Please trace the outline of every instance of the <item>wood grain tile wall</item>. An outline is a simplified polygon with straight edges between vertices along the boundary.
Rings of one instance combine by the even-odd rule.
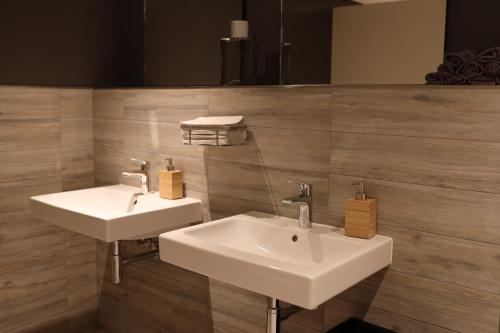
[[[178,122],[186,118],[208,115],[208,89],[142,90],[96,90],[94,96],[94,130],[96,161],[96,182],[101,185],[123,182],[120,172],[123,168],[136,168],[129,160],[134,157],[152,161],[153,188],[158,189],[158,171],[166,166],[166,157],[173,157],[176,167],[185,171],[184,179],[186,194],[191,197],[203,199],[205,216],[208,221],[207,196],[207,169],[205,159],[205,148],[197,146],[184,146],[180,138]],[[111,285],[108,249],[107,243],[98,243],[98,264],[100,296],[100,310],[99,314],[101,325],[111,333],[131,333],[140,332],[170,333],[211,332],[210,302],[208,279],[204,277],[155,260],[149,260],[127,266],[124,271],[124,282],[119,285]],[[135,242],[122,242],[124,255],[145,251],[135,246]],[[129,185],[137,185],[134,180],[126,180]]]
[[[31,218],[29,212],[29,196],[91,186],[94,182],[93,148],[92,91],[88,89],[63,89],[12,87],[0,87],[0,151],[3,155],[0,172],[0,332],[82,332],[97,325],[96,243],[92,240]]]
[[[252,210],[258,210],[295,217],[298,212],[280,207],[280,199],[296,192],[288,180],[313,183],[314,200],[313,215],[315,222],[342,225],[344,201],[353,195],[352,181],[362,179],[367,182],[368,193],[379,200],[379,233],[391,236],[395,241],[394,264],[313,311],[302,311],[283,323],[284,332],[324,332],[352,315],[402,333],[498,333],[500,313],[500,160],[500,90],[493,88],[402,86],[376,86],[372,87],[305,87],[123,90],[98,90],[94,92],[94,134],[97,184],[120,183],[120,171],[132,156],[153,160],[155,175],[167,156],[173,156],[185,173],[187,194],[204,200],[204,219],[209,220]],[[99,244],[100,322],[111,332],[265,332],[265,297],[152,260],[129,266],[125,273],[125,282],[119,286],[110,284],[106,244]],[[200,147],[180,145],[178,121],[204,115],[236,115],[243,114],[252,138],[247,145],[232,147]],[[132,243],[124,245],[126,252],[138,251]],[[42,170],[50,175],[52,166],[48,162]]]
[[[345,312],[346,316],[356,313],[365,315],[373,322],[404,332],[497,332],[499,328],[500,308],[500,249],[499,245],[500,227],[496,211],[500,203],[498,177],[500,167],[496,161],[500,148],[497,134],[500,123],[496,119],[500,115],[499,90],[493,88],[367,87],[367,88],[334,88],[332,117],[330,195],[330,215],[333,223],[342,224],[343,214],[342,202],[352,194],[351,182],[356,179],[366,179],[369,193],[379,200],[379,233],[394,237],[394,263],[388,271],[372,278],[344,293],[336,300],[326,303],[325,322],[329,327],[338,321],[339,313]]]

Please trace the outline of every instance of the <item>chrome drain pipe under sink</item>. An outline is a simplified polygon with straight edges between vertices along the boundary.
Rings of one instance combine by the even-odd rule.
[[[268,298],[267,317],[267,333],[279,333],[280,331],[280,306],[279,302],[280,301],[275,298]]]
[[[119,248],[119,241],[113,241],[112,246],[112,258],[111,269],[112,275],[111,279],[113,284],[119,284],[121,281],[121,258]]]
[[[120,252],[120,241],[118,240],[112,242],[111,274],[111,282],[115,284],[119,284],[122,279],[122,266],[130,264],[139,261],[151,258],[159,258],[159,254],[158,239],[151,238],[148,239],[137,241],[137,245],[142,244],[147,244],[153,250],[145,252],[126,257],[122,259]]]

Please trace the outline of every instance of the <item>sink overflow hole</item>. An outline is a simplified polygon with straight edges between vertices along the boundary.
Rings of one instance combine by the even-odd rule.
[[[297,242],[298,238],[298,236],[297,235],[293,235],[292,237],[292,241],[295,242]]]

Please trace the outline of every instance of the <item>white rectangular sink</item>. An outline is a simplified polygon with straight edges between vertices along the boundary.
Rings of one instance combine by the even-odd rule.
[[[343,229],[324,225],[314,224],[312,230],[300,229],[297,220],[255,212],[248,213],[165,233],[160,235],[160,256],[162,260],[212,278],[308,309],[313,309],[333,297],[392,263],[392,238],[378,235],[369,240],[346,237]]]
[[[122,185],[113,185],[86,189],[35,196],[31,198],[31,213],[33,217],[106,242],[111,242],[117,240],[141,238],[155,235],[173,228],[202,220],[201,200],[186,198],[175,200],[161,199],[157,192],[133,196],[140,191],[137,187]]]

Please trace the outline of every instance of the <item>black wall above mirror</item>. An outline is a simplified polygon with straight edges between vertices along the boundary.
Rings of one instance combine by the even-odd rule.
[[[128,73],[122,70],[121,64],[125,64],[126,60],[123,56],[121,45],[125,35],[122,22],[122,0],[76,0],[70,1],[48,0],[44,1],[30,0],[2,0],[0,4],[0,84],[77,86],[78,85],[86,86],[101,85],[121,85],[127,81]]]
[[[335,40],[332,36],[333,19],[332,8],[341,8],[350,15],[348,9],[380,5],[362,5],[346,0],[97,0],[46,1],[32,0],[5,0],[0,3],[0,84],[112,87],[165,86],[216,86],[221,84],[221,38],[230,36],[230,21],[244,18],[250,22],[249,35],[256,41],[256,74],[254,83],[260,85],[291,84],[330,84],[333,76],[332,45],[335,49]],[[446,6],[446,30],[444,38],[443,52],[472,48],[480,51],[493,46],[500,46],[500,32],[495,15],[500,11],[500,4],[495,0],[448,0]],[[347,28],[349,34],[356,27]],[[351,40],[353,46],[360,40]],[[359,55],[370,58],[370,54]]]

